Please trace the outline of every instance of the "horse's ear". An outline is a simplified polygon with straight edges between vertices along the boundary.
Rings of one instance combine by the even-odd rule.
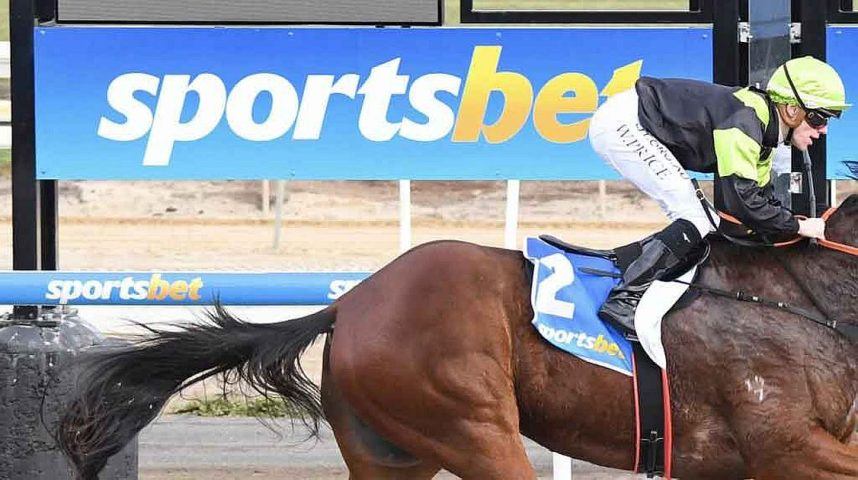
[[[851,214],[858,212],[858,194],[851,194],[842,202],[838,208],[838,213]]]

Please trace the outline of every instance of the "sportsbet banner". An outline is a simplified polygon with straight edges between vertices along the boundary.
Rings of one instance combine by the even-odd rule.
[[[844,162],[858,163],[858,145],[855,141],[855,137],[858,132],[858,101],[858,64],[855,60],[855,51],[858,44],[858,26],[838,26],[828,28],[827,35],[827,60],[840,74],[845,84],[847,101],[854,106],[845,112],[842,118],[829,122],[829,133],[827,143],[827,177],[832,179],[841,178],[847,178],[849,171]]]
[[[35,31],[37,176],[49,179],[207,179],[254,178],[339,179],[590,179],[616,176],[594,154],[586,138],[590,115],[605,98],[631,87],[639,75],[712,79],[711,28],[566,29],[230,28],[104,28],[48,27]]]

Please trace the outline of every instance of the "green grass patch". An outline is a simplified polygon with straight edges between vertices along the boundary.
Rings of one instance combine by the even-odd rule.
[[[9,41],[9,0],[0,0],[0,41]]]
[[[659,11],[669,10],[678,11],[689,11],[689,0],[474,0],[474,8],[478,10],[514,10],[518,9],[529,10],[609,11],[607,10],[630,11],[642,10]]]
[[[5,149],[0,151],[0,176],[5,177],[9,176],[11,172],[11,150]]]
[[[253,398],[241,397],[232,398],[224,395],[217,395],[212,398],[196,399],[191,400],[170,412],[176,414],[192,414],[203,417],[262,417],[266,418],[297,417],[299,412],[289,406],[280,398],[257,397]]]

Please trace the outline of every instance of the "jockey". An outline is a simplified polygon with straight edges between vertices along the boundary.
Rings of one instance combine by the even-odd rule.
[[[696,194],[687,171],[718,173],[722,208],[759,234],[776,235],[787,234],[824,239],[824,221],[818,218],[800,219],[774,199],[770,173],[777,144],[789,144],[804,151],[827,130],[828,118],[839,116],[847,107],[843,83],[834,69],[822,61],[807,56],[788,61],[774,72],[765,90],[729,87],[694,80],[639,78],[634,88],[610,97],[593,115],[589,130],[591,144],[601,158],[659,204],[672,223],[664,229],[636,243],[641,253],[625,270],[621,284],[614,288],[599,313],[600,317],[634,332],[634,313],[641,296],[651,283],[682,262],[700,240],[714,229]]]

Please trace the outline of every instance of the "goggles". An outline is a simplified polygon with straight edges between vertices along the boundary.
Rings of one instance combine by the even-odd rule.
[[[829,119],[833,117],[840,118],[840,112],[823,108],[810,108],[805,105],[800,96],[792,80],[787,67],[785,63],[783,66],[786,78],[800,107],[805,111],[806,115],[805,120],[809,126],[818,129],[827,125]]]

